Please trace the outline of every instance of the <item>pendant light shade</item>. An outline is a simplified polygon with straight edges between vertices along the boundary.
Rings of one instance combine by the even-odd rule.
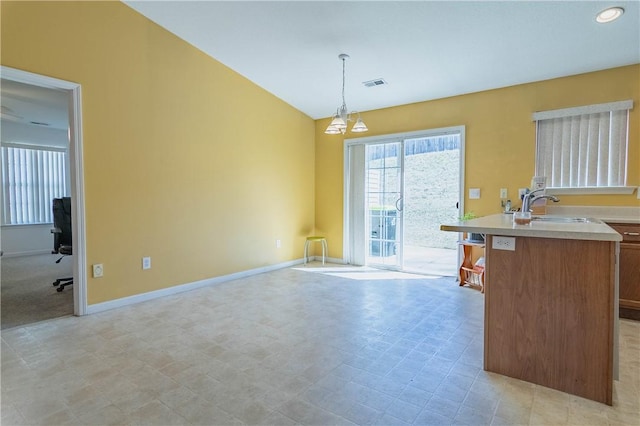
[[[340,134],[341,132],[341,131],[338,127],[330,125],[329,125],[325,131],[325,134]]]
[[[344,119],[338,115],[335,115],[330,125],[332,127],[334,127],[340,129],[344,129],[347,127]]]
[[[351,131],[356,133],[369,131],[368,129],[357,112],[348,112],[345,100],[345,62],[350,56],[346,54],[340,54],[339,57],[343,64],[342,87],[342,104],[338,109],[331,122],[325,131],[325,134],[345,134],[347,127],[347,123],[355,120],[351,117],[356,114],[358,117]]]
[[[364,132],[368,131],[368,128],[367,127],[360,117],[359,116],[356,122],[350,131],[359,133],[360,132]]]

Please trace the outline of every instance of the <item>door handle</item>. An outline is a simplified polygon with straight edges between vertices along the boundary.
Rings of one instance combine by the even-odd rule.
[[[397,211],[402,212],[403,208],[403,207],[399,206],[402,204],[403,198],[404,197],[401,197],[396,201],[395,206],[397,210]]]

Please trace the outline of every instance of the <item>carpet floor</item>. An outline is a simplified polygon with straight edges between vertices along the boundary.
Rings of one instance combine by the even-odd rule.
[[[58,293],[52,284],[55,279],[62,277],[69,277],[73,275],[72,257],[65,257],[59,264],[54,263],[61,256],[52,254],[42,254],[38,255],[1,258],[1,290],[0,295],[1,329],[6,329],[73,314],[73,286],[66,287],[64,291]]]

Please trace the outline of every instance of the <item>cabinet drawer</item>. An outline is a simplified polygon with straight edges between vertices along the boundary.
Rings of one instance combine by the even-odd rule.
[[[636,224],[607,223],[607,224],[621,234],[623,238],[623,242],[636,242],[640,243],[640,225]]]

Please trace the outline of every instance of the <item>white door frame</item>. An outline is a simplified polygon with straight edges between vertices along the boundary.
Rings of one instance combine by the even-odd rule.
[[[349,222],[350,190],[350,147],[354,145],[374,143],[392,142],[400,140],[411,139],[458,133],[460,134],[460,164],[459,211],[464,213],[465,157],[465,125],[456,126],[441,128],[428,129],[416,131],[349,139],[344,139],[343,166],[343,182],[344,180],[343,192],[343,262],[347,264],[351,264],[351,245],[348,232],[350,224]]]
[[[83,152],[81,105],[81,88],[79,84],[25,71],[4,66],[0,66],[0,77],[4,79],[66,92],[68,96],[69,130],[69,147],[72,205],[72,223],[73,271],[74,283],[72,287],[74,295],[74,315],[79,316],[87,314],[87,295],[86,288],[87,284],[86,265],[86,241],[84,194]]]

